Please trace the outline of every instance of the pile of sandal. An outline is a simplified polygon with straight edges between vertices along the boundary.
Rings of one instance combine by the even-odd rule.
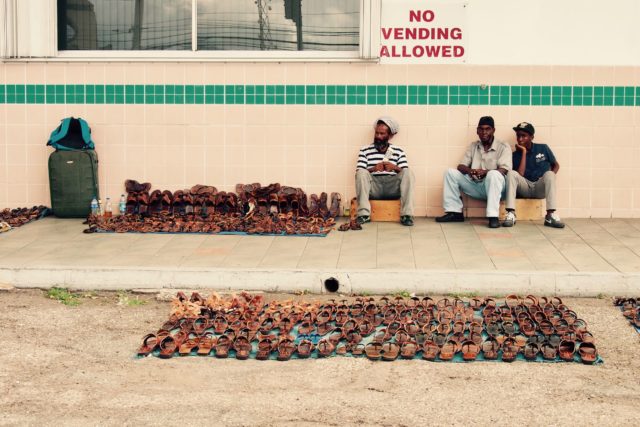
[[[125,184],[127,195],[125,215],[107,218],[92,215],[88,220],[89,228],[86,232],[106,231],[111,232],[172,232],[217,233],[278,234],[298,234],[325,235],[335,226],[335,219],[340,213],[341,197],[339,193],[332,193],[330,203],[327,193],[312,194],[308,200],[307,195],[299,188],[282,186],[278,183],[262,186],[258,183],[244,185],[238,184],[235,192],[218,191],[214,186],[197,185],[188,190],[178,190],[174,192],[157,190],[151,191],[151,184],[128,180]]]
[[[197,292],[188,297],[180,292],[172,303],[171,317],[157,332],[146,335],[138,352],[139,356],[155,355],[162,358],[193,355],[265,360],[274,359],[284,361],[293,358],[318,358],[339,355],[365,357],[371,360],[422,359],[431,361],[516,360],[580,361],[589,365],[600,361],[593,336],[587,329],[587,325],[557,297],[545,298],[509,296],[501,303],[492,298],[474,298],[467,302],[457,298],[443,298],[436,301],[427,296],[422,298],[384,297],[379,299],[358,297],[350,300],[320,302],[280,301],[265,302],[262,296],[245,293],[225,299],[213,294],[206,299]]]
[[[0,232],[8,231],[13,228],[19,227],[35,220],[42,218],[50,213],[50,209],[41,205],[39,206],[34,206],[31,208],[19,208],[11,209],[7,208],[1,211],[0,212]]]
[[[614,301],[614,305],[619,307],[622,310],[623,314],[636,329],[640,334],[640,298],[635,298],[617,297]]]

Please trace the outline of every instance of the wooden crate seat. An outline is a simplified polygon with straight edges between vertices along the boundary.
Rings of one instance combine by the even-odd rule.
[[[370,200],[371,208],[371,216],[370,214],[371,221],[388,222],[400,222],[400,199],[396,200]]]

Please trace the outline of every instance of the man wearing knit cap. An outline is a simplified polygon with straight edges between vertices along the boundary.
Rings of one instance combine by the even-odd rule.
[[[370,215],[371,207],[369,199],[401,199],[401,224],[407,226],[413,226],[413,197],[414,175],[409,169],[408,164],[404,150],[400,147],[390,144],[390,140],[399,132],[399,124],[392,117],[384,116],[377,119],[374,123],[374,139],[372,144],[362,147],[359,153],[356,171],[356,193],[358,205],[357,222],[361,224],[370,222]]]
[[[512,166],[511,146],[494,138],[495,127],[493,118],[489,115],[480,118],[477,128],[478,140],[470,145],[456,169],[451,168],[447,170],[444,177],[443,206],[446,214],[436,218],[436,222],[464,222],[464,217],[462,211],[463,205],[460,195],[461,191],[473,198],[487,200],[486,213],[489,228],[496,228],[500,227],[499,218],[499,204],[505,189],[505,176]]]
[[[513,164],[513,170],[508,171],[507,178],[505,208],[507,212],[502,226],[509,227],[515,225],[516,220],[515,205],[516,197],[541,199],[546,198],[547,214],[544,221],[545,226],[557,228],[564,228],[564,224],[556,213],[556,191],[555,178],[559,168],[559,164],[550,148],[545,144],[533,143],[535,131],[533,125],[527,122],[522,122],[513,128],[517,139],[516,149],[512,156]]]

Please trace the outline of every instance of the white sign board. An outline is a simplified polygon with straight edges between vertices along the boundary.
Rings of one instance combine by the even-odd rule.
[[[383,0],[382,5],[379,61],[384,64],[431,64],[464,63],[466,58],[466,1],[426,0]]]

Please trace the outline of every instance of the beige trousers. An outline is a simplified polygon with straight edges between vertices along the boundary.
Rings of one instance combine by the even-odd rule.
[[[515,209],[516,198],[546,199],[546,210],[556,210],[556,174],[551,171],[546,172],[538,181],[532,182],[523,177],[516,171],[510,170],[507,175],[505,209]]]
[[[358,203],[358,216],[369,216],[371,211],[370,199],[395,199],[400,198],[401,202],[401,216],[409,215],[413,216],[414,173],[407,167],[396,175],[382,176],[375,176],[365,169],[357,169],[356,174],[356,195]]]

